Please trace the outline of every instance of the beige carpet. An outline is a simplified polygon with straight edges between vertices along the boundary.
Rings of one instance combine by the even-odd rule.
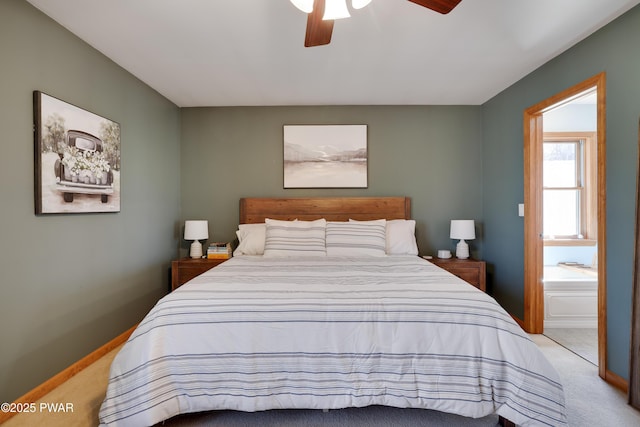
[[[627,405],[627,398],[625,394],[609,385],[599,378],[596,367],[543,335],[530,335],[560,374],[564,383],[569,422],[570,427],[640,426],[640,412]],[[460,425],[455,421],[438,415],[425,419],[416,425],[416,418],[406,412],[412,410],[398,410],[391,408],[372,407],[345,411],[331,411],[327,414],[317,411],[268,411],[261,413],[242,413],[226,411],[189,415],[172,419],[163,425],[168,426],[267,426],[287,427],[348,425],[373,427],[410,425],[443,426]],[[53,391],[36,403],[37,409],[41,403],[73,403],[73,413],[50,413],[45,411],[18,415],[8,420],[2,427],[27,427],[38,426],[57,427],[98,425],[98,411],[105,394],[109,366],[119,347]],[[484,425],[481,420],[466,419],[464,425]]]
[[[627,395],[621,391],[609,385],[598,376],[598,368],[594,365],[571,351],[543,335],[529,335],[556,369],[560,375],[564,387],[569,427],[629,427],[640,426],[640,412],[627,404]]]
[[[122,346],[119,346],[36,402],[36,412],[17,415],[11,418],[1,425],[5,427],[26,427],[39,426],[56,427],[73,426],[81,427],[98,425],[98,412],[104,398],[108,381],[109,368],[113,359]],[[67,404],[72,404],[72,412],[53,412],[48,410],[46,404],[49,408],[56,409],[61,402],[64,409],[68,409]],[[41,403],[46,406],[41,410]]]

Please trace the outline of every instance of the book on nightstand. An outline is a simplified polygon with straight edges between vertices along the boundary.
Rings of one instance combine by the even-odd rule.
[[[210,244],[207,250],[207,259],[227,259],[232,256],[231,243],[221,243],[215,242]]]

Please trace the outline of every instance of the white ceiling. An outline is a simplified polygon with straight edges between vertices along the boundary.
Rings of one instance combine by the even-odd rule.
[[[405,0],[374,0],[364,9],[353,11],[351,18],[336,21],[331,45],[310,48],[303,47],[307,16],[285,0],[27,0],[33,5],[179,106],[322,105],[479,105],[637,4],[640,0],[463,0],[449,15],[441,15]]]

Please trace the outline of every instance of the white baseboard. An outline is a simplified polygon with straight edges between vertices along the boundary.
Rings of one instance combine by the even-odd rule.
[[[561,319],[557,320],[544,320],[544,328],[589,328],[596,329],[598,325],[597,319],[593,320],[589,319],[582,320]]]

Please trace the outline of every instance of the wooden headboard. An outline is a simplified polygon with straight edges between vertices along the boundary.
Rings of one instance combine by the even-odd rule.
[[[346,221],[350,219],[360,220],[389,219],[410,219],[410,197],[315,197],[313,198],[240,198],[240,223],[262,223],[267,218],[283,220],[312,220],[324,218],[330,221]]]

